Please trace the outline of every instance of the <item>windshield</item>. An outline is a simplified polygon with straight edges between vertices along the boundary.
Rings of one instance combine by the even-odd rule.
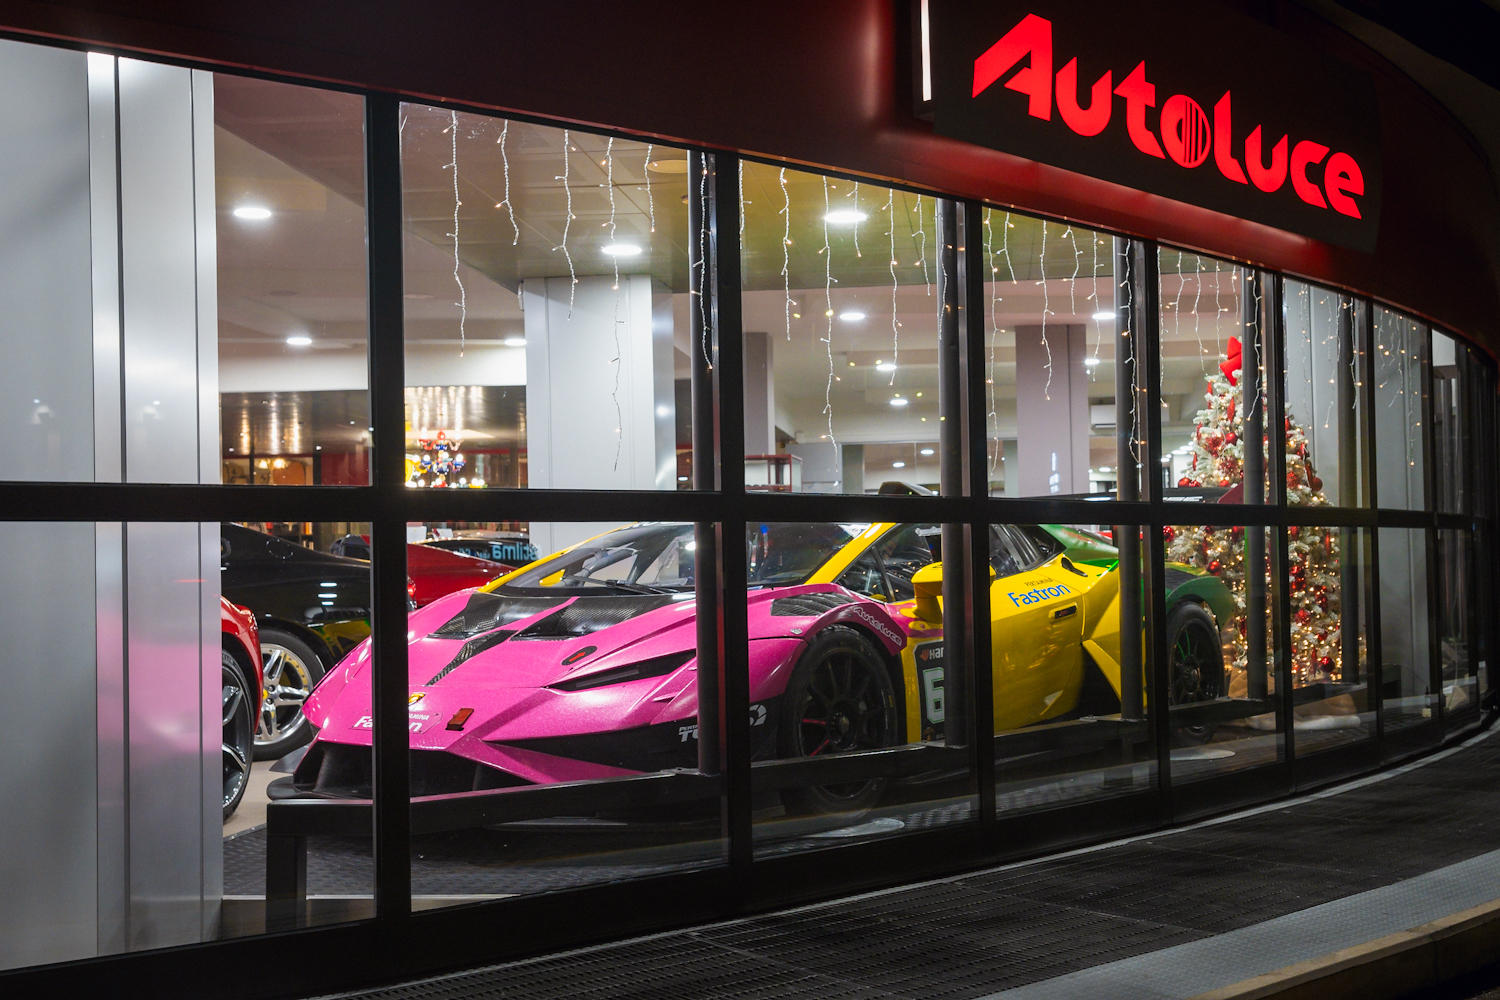
[[[788,586],[802,583],[841,549],[868,528],[868,524],[793,523],[761,523],[747,525],[747,569],[750,586]]]
[[[641,593],[668,593],[689,591],[694,587],[695,549],[694,526],[690,523],[653,523],[616,529],[528,568],[502,586],[499,590],[555,588]]]
[[[617,529],[528,568],[496,589],[506,591],[560,588],[635,593],[662,593],[687,592],[695,586],[695,527],[690,523],[651,523]],[[869,526],[865,524],[764,523],[747,525],[746,537],[749,586],[780,586],[800,584]]]

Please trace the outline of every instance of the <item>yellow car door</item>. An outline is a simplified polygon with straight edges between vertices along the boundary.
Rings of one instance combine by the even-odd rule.
[[[1018,728],[1061,715],[1075,707],[1082,678],[1081,642],[1084,625],[1084,600],[1091,578],[1064,564],[1062,554],[1051,555],[1023,530],[1011,525],[998,525],[991,528],[991,569],[993,574],[990,597],[994,688],[994,716],[996,732]]]

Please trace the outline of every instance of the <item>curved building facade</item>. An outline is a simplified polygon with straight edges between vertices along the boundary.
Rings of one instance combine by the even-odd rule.
[[[311,994],[639,934],[914,880],[1170,825],[1317,788],[1433,750],[1478,727],[1493,703],[1500,201],[1482,136],[1350,28],[1333,4],[841,2],[817,4],[266,9],[0,3],[0,178],[0,344],[0,592],[5,677],[0,982],[20,991],[127,986],[198,997]]]

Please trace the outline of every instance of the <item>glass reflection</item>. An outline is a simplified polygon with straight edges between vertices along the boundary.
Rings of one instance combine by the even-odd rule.
[[[752,709],[754,835],[759,856],[822,848],[856,840],[880,838],[976,818],[967,751],[968,702],[962,677],[952,673],[962,648],[960,637],[945,633],[941,525],[915,523],[772,523],[749,524],[746,536],[750,623],[749,675]]]
[[[1156,783],[1155,742],[1148,717],[1141,644],[1140,601],[1121,601],[1130,586],[1140,592],[1140,567],[1129,573],[1114,542],[1124,527],[998,524],[990,526],[990,592],[997,807],[1002,815],[1103,796],[1150,790]]]
[[[1192,781],[1282,759],[1285,752],[1273,655],[1273,613],[1278,585],[1271,572],[1274,530],[1238,525],[1177,525],[1164,530],[1166,568],[1164,586],[1167,605],[1167,664],[1172,736],[1172,782]],[[1292,570],[1289,586],[1295,588],[1301,575]]]
[[[936,490],[939,483],[939,304],[943,280],[953,281],[941,242],[952,244],[956,217],[953,202],[759,163],[743,162],[742,300],[745,348],[746,480],[751,489],[789,492],[858,494],[913,487]]]
[[[1287,440],[1287,503],[1302,506],[1364,506],[1367,502],[1363,454],[1359,438],[1365,407],[1366,360],[1359,337],[1365,305],[1326,289],[1290,280],[1285,283],[1285,413]]]
[[[684,151],[642,142],[405,103],[402,107],[402,178],[405,228],[406,481],[414,488],[686,489],[690,481],[690,324],[688,162]]]
[[[1091,230],[987,207],[983,208],[981,234],[986,266],[984,279],[986,403],[990,494],[1009,497],[1114,493],[1121,474],[1115,430],[1123,419],[1128,430],[1134,424],[1133,397],[1117,401],[1117,303],[1113,239]]]
[[[217,209],[218,370],[223,483],[234,485],[363,485],[369,481],[368,343],[364,179],[363,99],[356,96],[216,73],[214,80],[214,166]]]
[[[1424,434],[1422,424],[1426,400],[1425,378],[1428,366],[1428,328],[1413,319],[1380,307],[1374,314],[1375,353],[1374,364],[1376,473],[1378,505],[1383,508],[1421,510],[1426,502]]]
[[[1369,641],[1368,530],[1292,525],[1288,530],[1291,612],[1290,624],[1295,740],[1299,756],[1369,738],[1375,734],[1376,708],[1368,673],[1367,645]]]
[[[1428,557],[1427,533],[1423,530],[1380,528],[1378,533],[1383,716],[1383,733],[1389,736],[1434,717],[1435,703],[1431,673],[1432,655],[1430,647]],[[1379,501],[1385,504],[1384,486]]]

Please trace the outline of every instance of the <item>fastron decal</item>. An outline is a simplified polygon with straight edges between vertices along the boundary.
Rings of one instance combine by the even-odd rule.
[[[1059,597],[1070,595],[1072,590],[1065,584],[1038,587],[1026,592],[1011,592],[1007,594],[1013,605],[1020,606],[1033,604]]]
[[[1170,0],[1140,6],[1090,0],[916,0],[927,13],[917,34],[931,99],[917,98],[917,113],[932,116],[937,132],[1359,249],[1373,249],[1380,197],[1379,120],[1368,76],[1236,12]]]

